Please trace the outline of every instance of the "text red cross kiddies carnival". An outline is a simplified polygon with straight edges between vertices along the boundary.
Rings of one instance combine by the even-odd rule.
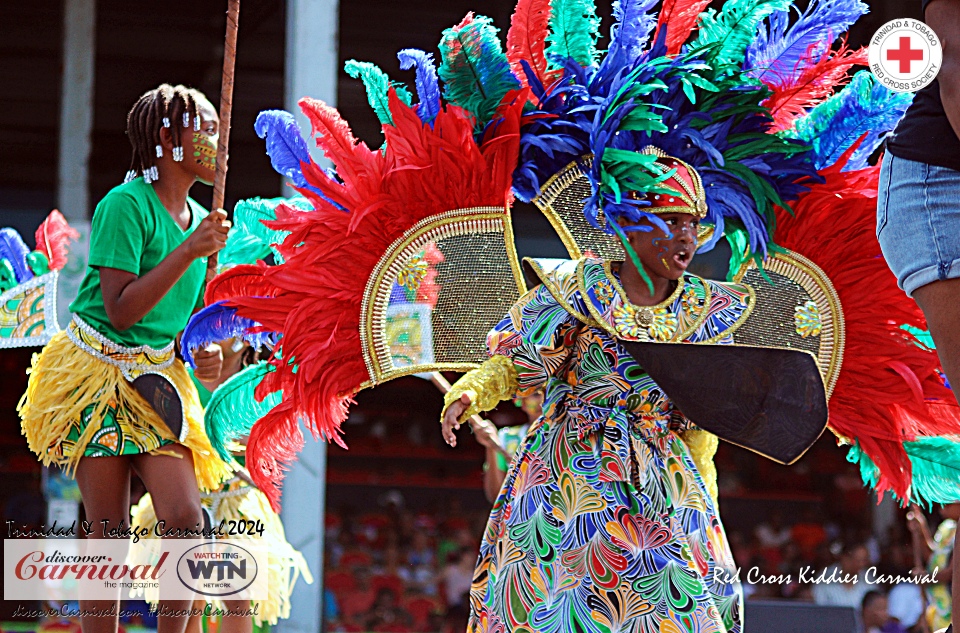
[[[923,49],[912,49],[910,46],[911,36],[901,36],[899,39],[899,48],[895,49],[890,49],[886,52],[888,61],[899,61],[899,72],[902,74],[910,74],[911,61],[922,61],[924,57]]]

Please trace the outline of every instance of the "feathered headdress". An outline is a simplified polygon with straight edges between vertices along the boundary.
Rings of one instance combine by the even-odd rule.
[[[428,53],[411,49],[400,52],[402,69],[415,69],[417,98],[370,64],[349,61],[346,72],[363,80],[384,130],[385,146],[378,152],[357,141],[336,111],[309,98],[301,102],[322,150],[335,164],[335,176],[319,168],[296,140],[272,141],[270,133],[291,134],[291,118],[262,128],[283,164],[277,165],[314,207],[311,212],[280,205],[270,228],[287,234],[277,249],[283,264],[238,266],[209,286],[207,300],[219,300],[283,338],[257,396],[282,391],[283,401],[253,427],[248,452],[252,474],[277,505],[282,468],[303,444],[299,421],[323,438],[340,442],[339,427],[354,392],[380,377],[377,350],[369,353],[368,307],[385,323],[384,310],[366,305],[372,287],[385,284],[391,307],[432,300],[441,313],[445,302],[418,292],[433,282],[428,245],[415,228],[454,209],[508,205],[512,188],[523,200],[536,200],[561,173],[575,166],[590,184],[580,203],[588,226],[626,241],[618,220],[665,226],[648,207],[677,178],[642,149],[652,145],[694,170],[703,187],[707,220],[715,228],[704,249],[725,238],[732,247],[731,274],[786,246],[807,255],[831,277],[845,316],[848,346],[831,404],[833,432],[851,444],[869,484],[901,497],[944,501],[960,492],[944,482],[945,467],[929,465],[931,446],[960,431],[956,406],[949,406],[932,350],[918,345],[900,326],[923,327],[922,318],[882,266],[873,236],[865,232],[877,170],[865,162],[907,106],[907,98],[889,94],[865,73],[834,94],[865,55],[847,48],[842,34],[867,8],[858,0],[814,0],[791,22],[792,0],[729,0],[718,13],[704,0],[666,0],[657,16],[654,0],[616,0],[608,50],[598,52],[599,24],[592,0],[519,0],[503,48],[489,19],[471,14],[442,34],[439,71]],[[855,261],[825,243],[824,227],[846,227],[860,237]],[[870,305],[861,306],[864,279],[870,281]],[[407,249],[404,260],[382,259],[394,249]]]
[[[13,347],[42,346],[59,330],[56,312],[56,295],[58,272],[66,265],[70,241],[79,239],[79,233],[70,227],[60,212],[54,209],[36,231],[36,248],[31,251],[15,228],[0,229],[0,307],[0,348]]]

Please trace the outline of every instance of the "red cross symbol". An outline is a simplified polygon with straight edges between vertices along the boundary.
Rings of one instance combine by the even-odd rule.
[[[890,61],[899,61],[899,72],[902,74],[910,74],[911,61],[922,61],[924,57],[923,49],[912,49],[910,46],[911,36],[901,36],[899,39],[899,49],[888,49],[886,58]]]

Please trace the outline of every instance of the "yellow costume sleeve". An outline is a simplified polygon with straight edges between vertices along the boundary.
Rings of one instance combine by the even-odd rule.
[[[461,398],[464,393],[469,394],[472,400],[472,404],[459,420],[464,421],[472,415],[491,410],[501,401],[511,398],[518,390],[518,374],[511,358],[500,355],[494,355],[479,367],[467,373],[453,385],[450,391],[445,395],[442,419],[450,405]]]
[[[718,439],[716,435],[697,428],[691,428],[680,432],[681,437],[685,443],[710,495],[716,504],[718,500],[717,471],[713,459],[718,447]]]

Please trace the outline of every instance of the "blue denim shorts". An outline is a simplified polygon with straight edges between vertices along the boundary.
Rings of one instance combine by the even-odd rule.
[[[960,277],[960,171],[899,158],[886,151],[881,166],[877,206],[877,236],[886,262],[897,278],[899,287],[911,297],[917,288],[939,280]]]

